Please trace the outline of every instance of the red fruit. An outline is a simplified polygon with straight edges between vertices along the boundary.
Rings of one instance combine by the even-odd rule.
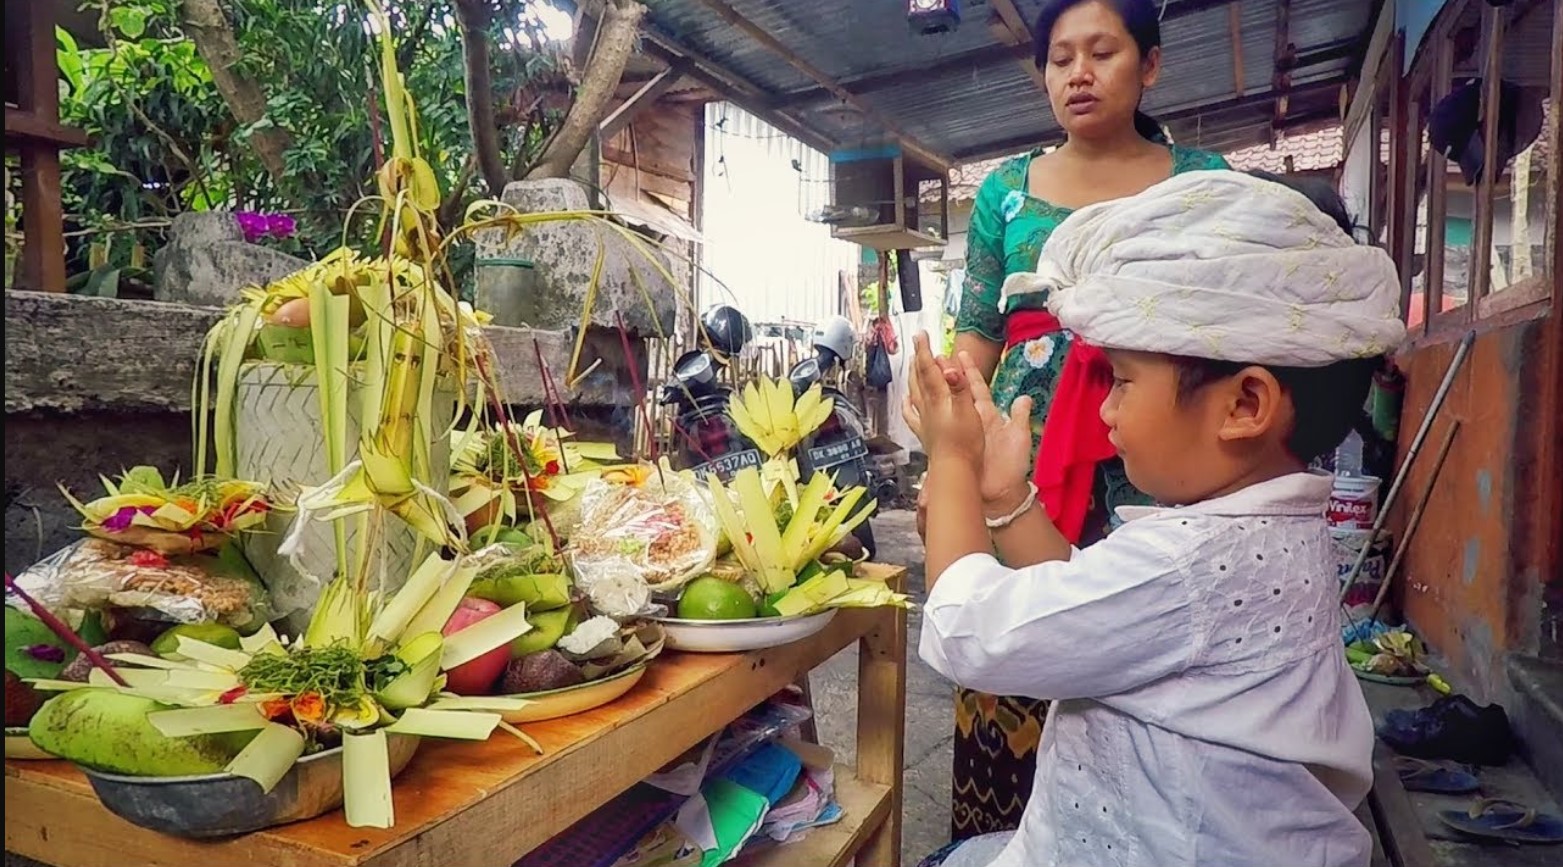
[[[480,656],[447,671],[447,681],[446,690],[461,695],[486,695],[492,693],[494,685],[506,668],[509,661],[509,647],[507,642]],[[449,636],[502,610],[500,606],[492,601],[470,598],[464,598],[443,629],[441,634]]]

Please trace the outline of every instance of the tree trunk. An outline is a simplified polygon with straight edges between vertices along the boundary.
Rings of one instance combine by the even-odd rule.
[[[454,0],[454,11],[460,28],[463,46],[466,103],[472,140],[480,171],[492,197],[500,197],[509,179],[502,156],[494,110],[487,29],[490,19],[489,11],[484,0]]]
[[[183,26],[210,69],[215,84],[234,117],[243,125],[253,127],[266,119],[267,98],[259,84],[238,70],[242,54],[229,22],[220,5],[220,0],[182,0]],[[264,167],[275,180],[281,181],[286,175],[284,154],[292,142],[288,131],[274,124],[254,128],[249,137],[251,144]]]
[[[596,45],[582,73],[581,81],[572,105],[559,129],[538,161],[526,176],[530,179],[567,178],[574,163],[609,112],[614,96],[634,47],[640,22],[647,9],[635,0],[609,0],[604,6],[604,14],[597,36]]]

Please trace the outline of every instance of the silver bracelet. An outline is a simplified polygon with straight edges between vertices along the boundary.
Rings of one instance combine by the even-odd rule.
[[[985,522],[988,529],[995,530],[1006,528],[1025,514],[1035,506],[1037,502],[1039,491],[1034,483],[1028,482],[1028,492],[1022,503],[1011,513],[999,518],[985,518]]]

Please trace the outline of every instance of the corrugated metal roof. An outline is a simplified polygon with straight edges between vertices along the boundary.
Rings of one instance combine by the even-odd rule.
[[[722,0],[732,8],[924,146],[959,162],[1016,150],[1055,138],[1060,134],[1045,97],[1016,58],[1018,52],[1001,45],[987,27],[992,5],[984,0],[964,3],[964,20],[957,32],[935,36],[915,36],[905,21],[905,0]],[[1272,96],[1278,0],[1244,0],[1239,4],[1244,85],[1240,96],[1235,84],[1228,6],[1203,0],[1169,0],[1163,29],[1164,70],[1158,85],[1146,94],[1144,109],[1165,119],[1179,141],[1223,151],[1264,141],[1274,104]],[[803,123],[845,148],[884,141],[887,134],[872,116],[840,110],[839,101],[805,73],[712,10],[709,0],[649,0],[648,28],[674,42],[698,52],[750,84]],[[1346,80],[1356,47],[1369,36],[1373,3],[1362,0],[1290,0],[1288,36],[1303,64],[1294,70],[1288,117],[1315,120],[1335,114],[1338,96],[1334,86]],[[1019,13],[1031,22],[1042,0],[1014,0]]]

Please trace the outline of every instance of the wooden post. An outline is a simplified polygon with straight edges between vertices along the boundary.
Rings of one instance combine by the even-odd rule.
[[[22,188],[22,216],[24,237],[19,288],[57,292],[65,291],[65,253],[58,144],[29,136],[7,144],[19,151]],[[25,114],[49,127],[58,128],[58,82],[54,12],[53,4],[9,1],[5,5],[8,54],[17,59],[15,70],[19,114]]]
[[[1470,257],[1470,274],[1466,318],[1472,317],[1474,307],[1490,289],[1497,174],[1505,168],[1497,162],[1498,127],[1501,75],[1503,67],[1501,54],[1508,9],[1483,7],[1486,26],[1485,35],[1485,58],[1481,102],[1484,157],[1482,173],[1475,190],[1475,224]]]
[[[890,272],[889,265],[889,253],[885,251],[878,251],[879,274],[877,287],[876,312],[879,319],[888,319],[889,314],[888,291],[888,284]]]
[[[1234,96],[1240,98],[1245,95],[1245,79],[1241,32],[1241,11],[1238,3],[1234,2],[1228,5],[1229,40],[1233,54],[1233,64]]]
[[[857,856],[856,863],[865,867],[899,867],[903,797],[902,785],[906,699],[906,610],[899,608],[885,608],[875,611],[879,624],[859,641],[858,708],[856,774],[859,779],[890,787],[892,795],[889,813],[881,824],[871,832]],[[905,572],[901,572],[892,589],[903,590]]]
[[[1275,34],[1275,64],[1272,80],[1272,88],[1275,98],[1271,122],[1267,134],[1270,148],[1276,147],[1278,132],[1287,115],[1291,83],[1291,71],[1295,63],[1295,48],[1290,42],[1289,25],[1291,0],[1279,0],[1276,8],[1277,18]]]

